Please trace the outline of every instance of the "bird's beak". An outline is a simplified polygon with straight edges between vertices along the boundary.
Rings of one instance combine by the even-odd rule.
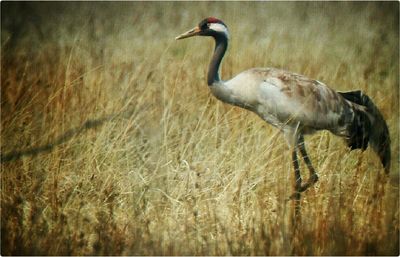
[[[200,31],[200,28],[198,27],[196,27],[176,37],[175,39],[178,40],[194,36],[198,35]]]

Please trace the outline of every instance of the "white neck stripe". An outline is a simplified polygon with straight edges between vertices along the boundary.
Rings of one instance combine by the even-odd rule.
[[[227,28],[223,24],[217,23],[211,23],[209,27],[209,29],[213,30],[217,32],[225,34],[228,39],[229,37],[229,33]]]

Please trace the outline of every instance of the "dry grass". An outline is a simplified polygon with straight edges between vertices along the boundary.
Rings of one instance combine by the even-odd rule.
[[[294,3],[229,3],[163,3],[159,2],[87,3],[2,3],[1,122],[1,251],[2,255],[322,255],[399,255],[399,129],[399,49],[399,3]],[[203,18],[211,15],[221,17],[230,27],[232,39],[222,70],[224,79],[250,67],[279,67],[316,78],[339,90],[362,89],[374,100],[387,120],[392,138],[392,173],[386,178],[372,150],[350,152],[340,139],[324,131],[306,138],[309,152],[321,179],[314,188],[304,193],[301,203],[301,216],[294,225],[292,219],[293,205],[284,201],[292,192],[292,170],[289,152],[281,134],[249,112],[220,103],[209,93],[205,81],[206,70],[213,46],[211,39],[199,38],[175,42],[174,37],[194,25]]]

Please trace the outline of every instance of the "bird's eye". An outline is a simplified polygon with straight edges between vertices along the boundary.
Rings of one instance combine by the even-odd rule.
[[[209,23],[204,23],[203,25],[202,23],[201,29],[204,30],[209,28]]]

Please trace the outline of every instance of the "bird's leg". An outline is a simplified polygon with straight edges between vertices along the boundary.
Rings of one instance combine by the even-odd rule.
[[[315,171],[314,167],[312,165],[311,161],[308,156],[305,146],[304,142],[304,138],[303,135],[300,135],[299,139],[299,143],[298,145],[300,150],[301,156],[302,154],[303,159],[307,166],[309,170],[310,175],[308,180],[305,184],[301,186],[301,192],[305,191],[306,189],[318,181],[318,176]]]
[[[291,199],[296,200],[300,200],[300,193],[302,192],[301,188],[302,189],[301,183],[302,181],[300,171],[299,164],[297,156],[296,149],[298,147],[293,147],[292,154],[292,158],[294,170],[295,178],[294,189],[295,191],[290,198]]]

